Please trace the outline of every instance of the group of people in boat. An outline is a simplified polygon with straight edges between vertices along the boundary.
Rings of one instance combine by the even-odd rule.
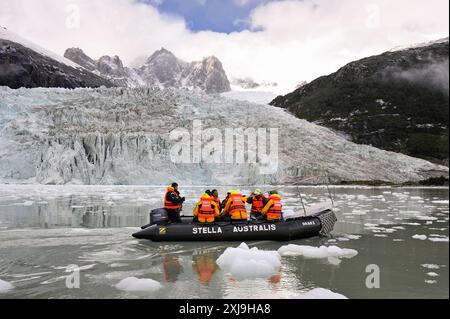
[[[217,221],[247,221],[249,216],[245,205],[251,203],[250,216],[251,219],[277,222],[283,220],[281,198],[277,191],[273,190],[266,197],[260,189],[257,189],[249,196],[242,195],[239,191],[233,190],[228,191],[226,197],[221,201],[217,190],[206,190],[197,203],[194,209],[194,222],[203,223],[213,223]],[[168,214],[169,221],[172,223],[181,223],[180,213],[186,197],[181,197],[177,183],[171,183],[167,189],[164,198],[164,207]]]

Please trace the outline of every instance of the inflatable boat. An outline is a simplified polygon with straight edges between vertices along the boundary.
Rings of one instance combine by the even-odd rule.
[[[167,224],[167,214],[164,209],[159,209],[153,210],[150,214],[150,224],[141,227],[142,230],[131,235],[138,239],[146,239],[157,242],[172,241],[245,241],[260,240],[287,241],[318,236],[326,236],[332,231],[337,219],[332,209],[326,208],[305,216],[293,218],[278,222],[272,222],[252,220],[245,222],[216,222],[212,224],[206,224],[196,223],[192,221],[192,217],[182,217],[182,223],[172,224]]]

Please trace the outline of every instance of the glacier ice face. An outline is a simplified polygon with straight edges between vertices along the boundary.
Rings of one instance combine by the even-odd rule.
[[[315,176],[309,183],[328,183],[328,174],[332,182],[353,181],[382,181],[396,183],[422,180],[433,176],[448,175],[448,168],[425,161],[363,145],[354,144],[337,135],[330,130],[297,118],[276,107],[226,99],[216,95],[206,94],[196,90],[143,88],[129,89],[121,88],[77,89],[73,90],[40,88],[11,90],[0,86],[0,180],[4,182],[33,182],[49,184],[165,184],[174,180],[187,184],[204,185],[209,184],[222,185],[231,184],[240,185],[293,183]],[[192,132],[193,120],[200,120],[204,130],[210,128],[278,128],[278,164],[275,174],[260,175],[260,165],[256,163],[209,164],[204,161],[197,163],[175,163],[171,161],[170,150],[175,143],[169,137],[173,129],[184,128]]]

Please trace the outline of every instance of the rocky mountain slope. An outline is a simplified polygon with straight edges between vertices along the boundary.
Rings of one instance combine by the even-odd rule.
[[[66,50],[64,56],[74,62],[79,64],[97,74],[106,78],[119,86],[127,87],[146,86],[155,86],[161,88],[195,88],[203,90],[209,93],[219,93],[226,92],[231,90],[228,79],[221,63],[216,57],[209,57],[197,62],[186,62],[179,59],[171,52],[163,48],[157,51],[149,57],[143,65],[135,68],[124,67],[122,62],[118,56],[103,56],[98,60],[94,60],[89,57],[79,48],[71,48]]]
[[[280,96],[273,100],[271,104],[288,110],[297,116],[344,133],[354,142],[371,145],[384,149],[448,164],[449,91],[449,44],[448,38],[435,42],[402,48],[350,63],[331,75],[321,77],[285,96]]]
[[[81,184],[166,184],[173,179],[186,184],[207,185],[221,185],[240,184],[244,185],[297,183],[307,179],[311,183],[335,182],[372,182],[379,181],[395,183],[416,182],[433,177],[448,176],[448,168],[433,164],[427,161],[352,143],[328,129],[297,118],[276,107],[229,100],[215,95],[209,95],[197,90],[190,91],[174,89],[141,88],[131,89],[120,88],[78,89],[74,90],[56,89],[24,89],[12,90],[6,87],[0,87],[0,128],[0,181],[5,182],[22,182],[52,184],[76,183]],[[192,141],[199,141],[203,149],[201,155],[221,154],[218,148],[211,149],[211,134],[220,134],[224,139],[227,128],[237,130],[237,136],[243,136],[242,129],[260,128],[265,132],[267,141],[272,141],[270,148],[258,138],[258,155],[255,161],[249,160],[251,153],[247,146],[257,144],[236,138],[237,145],[247,145],[244,152],[233,150],[222,153],[235,155],[229,163],[220,156],[218,164],[203,158],[200,162],[188,155],[190,162],[180,163],[172,161],[171,154],[179,155],[179,139],[170,139],[170,134],[176,129]],[[193,120],[200,121],[203,133],[194,136]],[[269,129],[278,129],[277,139],[269,135]],[[244,161],[238,161],[238,156],[244,156]],[[271,121],[267,121],[266,114],[270,114]],[[216,130],[208,132],[209,127]]]
[[[145,61],[143,65],[134,68],[126,67],[118,56],[103,56],[96,60],[91,58],[78,48],[67,49],[63,58],[9,31],[5,28],[0,27],[0,85],[8,86],[12,88],[27,87],[61,87],[65,88],[111,86],[128,87],[155,86],[161,88],[179,88],[200,89],[208,93],[220,93],[230,91],[230,84],[221,63],[216,57],[212,56],[197,62],[185,62],[175,57],[172,53],[165,49],[157,51]]]
[[[74,63],[35,45],[9,31],[4,28],[0,27],[0,86],[8,86],[12,88],[16,88],[25,87],[29,88],[38,87],[59,87],[70,88],[85,87],[114,86],[111,82],[104,78],[94,74]]]
[[[65,51],[64,56],[67,59],[74,62],[93,73],[106,79],[111,82],[116,86],[125,87],[132,87],[145,86],[146,84],[136,73],[132,68],[125,67],[121,59],[117,56],[112,57],[107,55],[101,57],[97,60],[95,60],[86,55],[80,48],[70,48]]]

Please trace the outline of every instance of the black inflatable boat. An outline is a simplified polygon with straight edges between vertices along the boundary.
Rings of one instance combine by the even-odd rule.
[[[150,214],[150,224],[143,226],[141,231],[133,234],[133,237],[140,239],[146,239],[158,242],[169,241],[241,241],[262,240],[287,241],[318,236],[326,236],[331,232],[337,219],[332,209],[326,209],[313,214],[309,216],[294,218],[279,222],[256,221],[240,222],[217,222],[213,224],[202,224],[192,222],[192,217],[182,217],[182,224],[167,224],[167,214],[164,209],[155,209]]]

